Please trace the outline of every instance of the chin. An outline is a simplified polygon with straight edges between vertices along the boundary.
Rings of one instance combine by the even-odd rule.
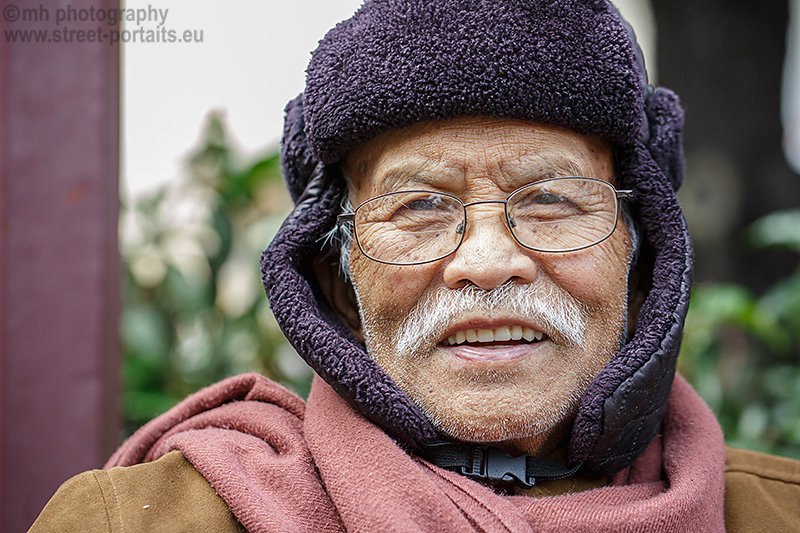
[[[423,405],[422,408],[436,428],[453,439],[466,442],[485,443],[495,443],[524,440],[541,444],[560,427],[562,427],[568,417],[564,414],[574,411],[570,406],[560,409],[554,408],[546,409],[547,413],[539,413],[532,411],[510,413],[472,412],[454,412],[450,410],[444,414],[435,409],[430,409]]]

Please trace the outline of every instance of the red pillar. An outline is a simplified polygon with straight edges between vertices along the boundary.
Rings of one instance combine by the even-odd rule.
[[[55,29],[55,8],[62,4],[27,2],[38,9],[50,9],[49,20],[35,23],[18,20],[3,5],[0,62],[0,531],[25,531],[60,483],[77,472],[101,466],[118,439],[118,358],[119,256],[117,242],[119,114],[119,48],[105,43],[11,42],[10,29]],[[77,9],[120,7],[112,0],[71,0],[70,5]],[[24,0],[14,4],[25,8]]]

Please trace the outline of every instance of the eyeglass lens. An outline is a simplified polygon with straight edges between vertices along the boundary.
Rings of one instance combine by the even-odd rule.
[[[589,178],[554,178],[533,183],[512,193],[506,201],[507,223],[515,239],[523,246],[534,250],[552,252],[570,251],[590,246],[608,237],[615,228],[617,215],[617,202],[615,189],[608,182]],[[466,209],[460,199],[448,194],[425,191],[402,191],[376,197],[359,206],[355,214],[355,228],[356,238],[363,253],[374,260],[397,264],[410,264],[428,262],[444,257],[456,250],[464,236]]]
[[[455,197],[432,192],[420,191],[406,191],[386,195],[375,198],[360,206],[356,212],[355,223],[355,232],[363,253],[374,260],[392,263],[409,264],[431,261],[445,256],[453,252],[461,242],[462,236],[458,229],[465,217],[465,209],[462,203]]]

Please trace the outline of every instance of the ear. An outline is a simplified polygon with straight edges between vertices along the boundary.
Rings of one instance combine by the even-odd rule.
[[[338,319],[348,327],[360,342],[364,344],[364,339],[361,324],[357,300],[352,284],[344,279],[340,271],[337,254],[328,249],[318,254],[314,261],[314,272],[322,291]]]

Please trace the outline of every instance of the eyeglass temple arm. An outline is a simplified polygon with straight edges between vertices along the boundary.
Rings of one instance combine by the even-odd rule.
[[[617,190],[616,192],[616,196],[618,199],[627,200],[634,200],[635,198],[635,194],[633,190]]]
[[[349,222],[354,222],[355,217],[355,213],[348,213],[346,214],[342,214],[338,215],[337,220],[337,227]]]

